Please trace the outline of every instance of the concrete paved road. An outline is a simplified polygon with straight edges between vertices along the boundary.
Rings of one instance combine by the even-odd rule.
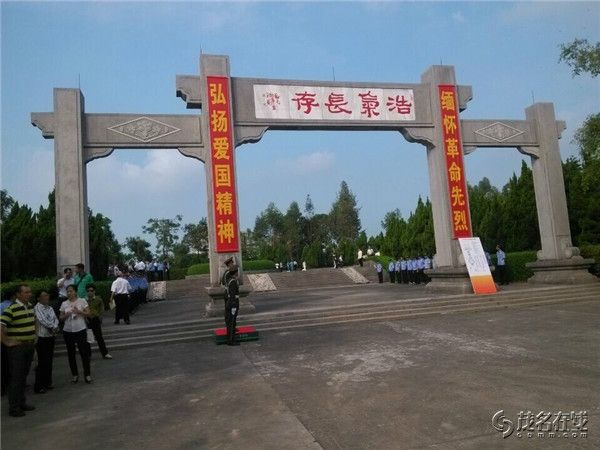
[[[600,333],[598,329],[600,302],[584,302],[547,307],[436,316],[380,323],[348,324],[325,328],[263,333],[261,340],[236,347],[217,346],[208,341],[115,351],[113,361],[93,360],[94,385],[70,385],[65,356],[55,362],[55,389],[48,394],[28,396],[38,408],[21,419],[8,417],[5,396],[2,403],[2,448],[7,450],[76,449],[294,449],[508,449],[519,448],[570,449],[600,448]],[[519,411],[589,411],[588,438],[503,438],[491,425],[492,414],[501,409],[515,423]]]

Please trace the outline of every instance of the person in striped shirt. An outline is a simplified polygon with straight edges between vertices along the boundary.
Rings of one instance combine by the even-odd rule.
[[[33,411],[35,407],[26,403],[25,392],[26,380],[30,369],[34,354],[35,328],[35,315],[33,307],[29,304],[32,294],[31,288],[26,285],[19,285],[17,289],[15,302],[6,308],[0,317],[1,329],[1,341],[7,346],[10,372],[10,378],[8,391],[9,403],[9,415],[16,417],[24,416],[26,411]]]

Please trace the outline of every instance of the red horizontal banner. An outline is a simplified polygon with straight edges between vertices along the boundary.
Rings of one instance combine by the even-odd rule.
[[[215,221],[216,247],[216,253],[239,252],[239,231],[237,213],[237,204],[235,184],[235,175],[233,159],[234,144],[232,137],[232,126],[229,90],[229,79],[225,77],[215,77],[207,76],[207,85],[209,133],[212,168],[213,205]]]

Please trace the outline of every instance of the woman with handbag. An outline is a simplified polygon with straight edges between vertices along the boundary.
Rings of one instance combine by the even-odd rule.
[[[77,346],[81,357],[84,371],[84,379],[87,384],[92,382],[90,366],[90,347],[87,341],[87,330],[86,319],[89,315],[89,307],[87,301],[83,298],[78,298],[77,289],[72,285],[67,287],[67,300],[62,303],[60,309],[60,320],[64,322],[63,335],[67,349],[69,364],[72,375],[71,383],[77,383],[79,378],[76,357],[76,351],[75,347]]]

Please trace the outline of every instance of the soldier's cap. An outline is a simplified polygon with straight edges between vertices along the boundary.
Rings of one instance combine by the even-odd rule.
[[[224,263],[226,265],[227,265],[232,262],[233,262],[233,256],[231,256],[225,260]]]

